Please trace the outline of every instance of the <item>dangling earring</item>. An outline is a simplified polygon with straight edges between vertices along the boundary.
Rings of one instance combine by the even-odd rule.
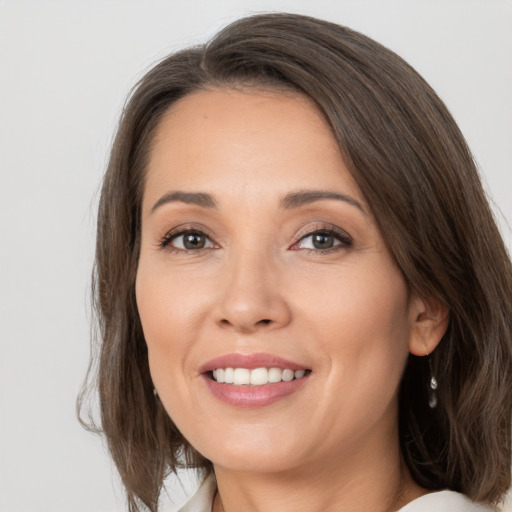
[[[438,384],[432,370],[429,354],[427,354],[427,357],[430,374],[429,390],[428,395],[429,393],[429,399],[428,403],[430,408],[432,409],[436,408],[438,402],[437,393]]]
[[[158,393],[156,389],[157,388],[153,388],[153,393],[156,399],[157,396],[158,398]]]

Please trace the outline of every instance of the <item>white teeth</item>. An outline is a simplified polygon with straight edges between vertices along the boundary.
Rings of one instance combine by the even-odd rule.
[[[248,385],[250,382],[250,377],[251,371],[247,369],[243,368],[237,368],[235,369],[234,370],[234,377],[233,384],[238,385]]]
[[[269,376],[269,382],[272,383],[276,383],[281,381],[282,377],[282,370],[279,368],[270,368],[268,378]]]
[[[268,369],[264,367],[250,370],[245,368],[219,368],[212,371],[213,379],[220,383],[224,383],[238,385],[249,385],[258,386],[270,383],[277,383],[282,381],[289,382],[295,379],[300,379],[306,374],[306,370],[300,370],[294,371],[290,369],[284,369],[273,367]]]
[[[227,383],[232,384],[234,381],[234,372],[233,368],[226,368],[224,371],[224,382]]]
[[[253,369],[250,373],[250,384],[253,385],[260,385],[267,384],[268,382],[268,370],[265,368],[260,368],[256,369]]]
[[[283,371],[282,380],[286,382],[289,382],[293,380],[294,378],[294,373],[292,370],[286,369],[284,370]]]

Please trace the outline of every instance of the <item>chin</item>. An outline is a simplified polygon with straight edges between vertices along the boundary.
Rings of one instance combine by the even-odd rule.
[[[299,464],[294,464],[295,460],[288,455],[277,455],[274,453],[270,456],[264,455],[253,450],[244,450],[238,451],[236,449],[227,450],[222,453],[218,453],[214,454],[214,458],[210,459],[216,468],[221,468],[239,473],[256,473],[260,474],[284,472],[293,468]]]
[[[226,431],[229,435],[221,436],[216,433],[211,432],[209,438],[197,443],[193,444],[200,453],[211,461],[215,466],[237,472],[262,473],[267,473],[284,471],[298,465],[300,456],[296,447],[301,445],[298,440],[294,441],[282,433],[270,433],[265,429],[257,431],[254,427],[245,429],[241,425],[235,429]],[[282,441],[287,438],[287,442]]]

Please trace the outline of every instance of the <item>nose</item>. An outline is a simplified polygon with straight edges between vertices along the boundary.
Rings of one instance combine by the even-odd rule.
[[[223,272],[223,284],[220,291],[221,298],[216,309],[216,322],[223,328],[246,334],[252,333],[264,329],[274,329],[286,326],[291,321],[291,311],[288,303],[285,299],[285,289],[280,285],[279,270],[269,257],[256,250],[253,254],[241,254],[227,265]]]

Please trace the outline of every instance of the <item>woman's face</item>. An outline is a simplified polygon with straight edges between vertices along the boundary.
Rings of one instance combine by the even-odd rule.
[[[300,95],[255,91],[218,90],[199,91],[178,101],[166,115],[158,128],[151,152],[143,201],[141,250],[136,285],[137,302],[148,349],[151,374],[160,398],[177,427],[196,449],[218,466],[235,470],[271,472],[347,460],[353,455],[374,457],[397,439],[397,390],[418,313],[403,278],[384,243],[371,210],[343,162],[331,130],[313,103]]]

